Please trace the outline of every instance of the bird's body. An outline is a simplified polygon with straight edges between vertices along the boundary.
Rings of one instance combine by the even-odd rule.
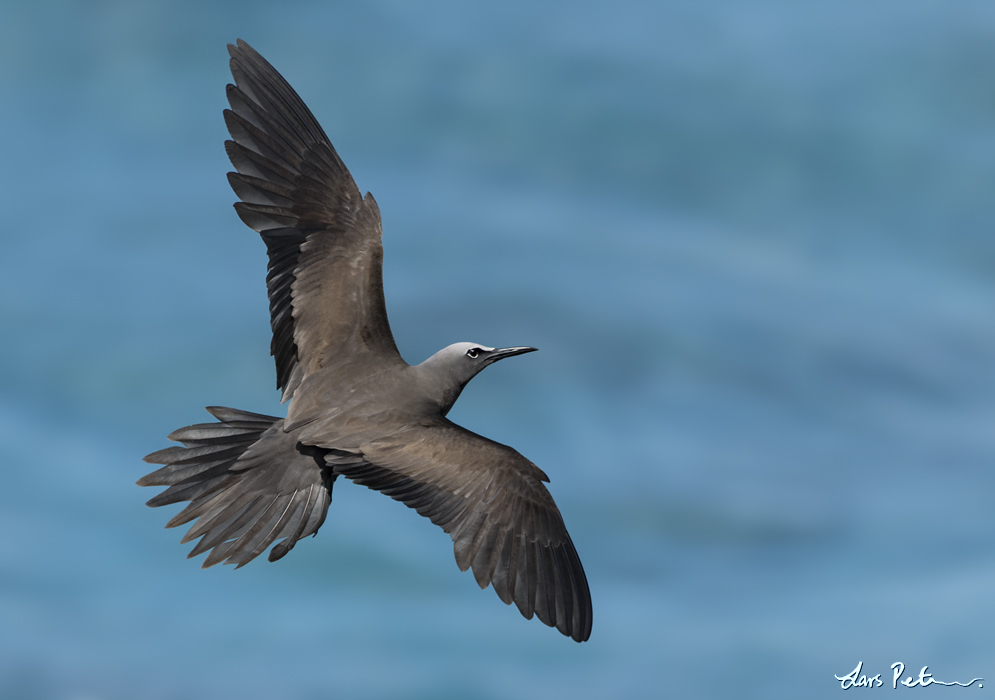
[[[497,349],[474,343],[455,343],[414,367],[402,360],[389,329],[383,296],[380,212],[370,193],[363,197],[316,120],[287,82],[247,44],[228,47],[236,86],[229,85],[225,119],[233,139],[225,145],[236,172],[228,178],[240,201],[235,206],[242,221],[261,234],[270,255],[267,279],[278,386],[289,406],[286,419],[217,407],[207,409],[220,421],[181,428],[168,437],[184,444],[151,454],[145,461],[166,465],[137,483],[170,487],[148,502],[151,507],[189,500],[190,504],[168,523],[170,527],[197,520],[182,540],[200,539],[190,556],[209,551],[204,567],[222,562],[244,565],[271,546],[270,561],[283,557],[299,539],[317,532],[326,515],[334,483],[339,475],[387,494],[430,518],[452,536],[458,566],[472,569],[481,588],[491,584],[501,599],[581,642],[591,635],[591,603],[586,577],[556,505],[543,483],[547,475],[514,449],[467,431],[445,417],[465,386],[481,369],[503,358],[535,350],[527,347]]]

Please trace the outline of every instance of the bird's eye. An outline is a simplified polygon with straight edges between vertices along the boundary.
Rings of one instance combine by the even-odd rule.
[[[466,356],[472,359],[476,358],[478,356],[480,351],[479,348],[471,348],[466,351]]]

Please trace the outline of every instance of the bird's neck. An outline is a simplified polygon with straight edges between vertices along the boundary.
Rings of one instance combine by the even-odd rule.
[[[449,366],[434,355],[420,364],[411,367],[421,392],[430,403],[439,407],[442,415],[446,415],[459,397],[468,380],[456,376]]]

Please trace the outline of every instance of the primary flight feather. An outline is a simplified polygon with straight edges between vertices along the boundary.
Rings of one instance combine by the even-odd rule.
[[[241,567],[271,547],[269,561],[284,557],[302,537],[315,534],[325,519],[334,482],[340,476],[379,491],[416,510],[451,535],[459,569],[471,569],[481,588],[491,585],[502,600],[579,642],[589,639],[592,621],[591,598],[584,570],[556,505],[545,486],[546,474],[514,449],[470,432],[445,418],[466,384],[485,367],[501,359],[535,350],[529,347],[492,348],[476,343],[455,343],[414,367],[401,359],[388,324],[382,282],[382,234],[379,208],[370,193],[363,196],[311,111],[278,72],[244,41],[228,46],[234,85],[226,86],[229,105],[223,116],[232,138],[224,145],[235,170],[227,176],[239,200],[234,207],[243,222],[262,236],[269,255],[267,282],[278,388],[289,405],[286,419],[219,407],[207,409],[219,421],[183,427],[167,437],[182,444],[150,454],[144,460],[165,466],[139,480],[138,485],[169,487],[147,503],[151,506],[190,502],[166,527],[195,522],[182,541],[199,540],[189,556],[208,552],[204,567],[223,562]]]

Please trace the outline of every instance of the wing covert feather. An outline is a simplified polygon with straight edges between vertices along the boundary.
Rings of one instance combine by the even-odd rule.
[[[224,145],[236,172],[228,174],[230,184],[240,200],[234,207],[244,223],[261,234],[269,254],[267,281],[273,335],[271,349],[276,364],[278,388],[283,389],[283,401],[289,400],[305,375],[325,365],[329,358],[349,353],[373,352],[388,362],[402,363],[387,321],[382,284],[382,233],[379,209],[369,193],[363,199],[353,179],[310,110],[281,75],[243,40],[229,47],[231,71],[236,84],[226,88],[230,107],[223,115],[232,139]]]
[[[580,642],[589,638],[592,621],[591,599],[585,573],[557,506],[543,483],[546,474],[515,450],[464,429],[444,418],[436,422],[409,427],[386,438],[373,440],[360,446],[364,463],[335,467],[335,472],[399,500],[431,520],[451,536],[458,566],[464,571],[471,567],[481,589],[491,584],[502,601],[515,604],[527,619],[537,614],[541,621]]]

